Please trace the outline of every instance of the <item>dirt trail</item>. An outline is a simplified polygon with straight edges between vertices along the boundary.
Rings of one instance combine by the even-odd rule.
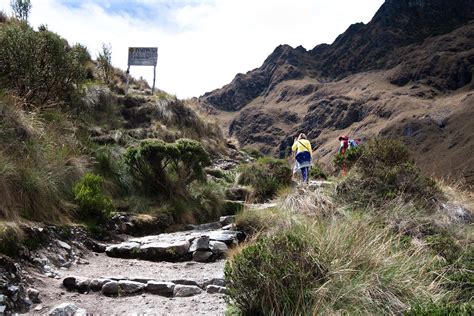
[[[205,292],[191,297],[165,297],[146,293],[142,294],[120,297],[107,297],[98,292],[90,292],[86,294],[80,294],[76,292],[69,292],[62,287],[62,279],[52,279],[35,272],[35,288],[39,290],[41,294],[42,303],[34,306],[42,306],[41,310],[31,310],[37,313],[45,313],[58,304],[66,302],[74,303],[79,307],[84,309],[89,313],[98,314],[137,313],[141,314],[176,315],[223,315],[227,305],[224,300],[224,294],[209,294]],[[67,271],[61,271],[63,276],[71,275],[83,278],[94,278],[108,276],[122,276],[130,278],[140,277],[158,279],[165,281],[180,279],[194,280],[198,281],[206,279],[223,278],[224,260],[211,263],[183,262],[179,263],[154,262],[131,259],[110,258],[104,254],[96,254],[92,253],[84,258],[90,264],[82,265],[75,265]]]

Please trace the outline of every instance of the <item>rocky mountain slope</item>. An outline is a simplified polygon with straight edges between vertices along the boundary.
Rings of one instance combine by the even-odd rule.
[[[317,156],[323,162],[329,162],[337,146],[337,137],[342,134],[363,138],[380,134],[404,138],[414,152],[416,159],[425,172],[441,176],[464,177],[471,185],[474,181],[472,106],[474,100],[472,79],[474,68],[474,0],[443,0],[387,0],[368,24],[359,23],[352,25],[330,45],[322,44],[308,51],[302,47],[293,48],[282,44],[265,60],[261,67],[244,74],[238,74],[230,84],[208,93],[196,100],[202,110],[214,116],[242,145],[255,147],[265,153],[282,157],[288,154],[289,147],[295,135],[303,131],[308,134],[314,146],[318,147]]]

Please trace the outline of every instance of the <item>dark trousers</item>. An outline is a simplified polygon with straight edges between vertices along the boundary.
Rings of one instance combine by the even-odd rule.
[[[302,170],[301,171],[303,182],[308,182],[309,178],[309,167],[304,167],[300,169]]]

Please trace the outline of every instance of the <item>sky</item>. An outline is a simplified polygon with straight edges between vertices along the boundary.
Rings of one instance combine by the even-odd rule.
[[[128,47],[158,47],[158,58],[156,87],[182,98],[196,97],[229,83],[237,73],[244,73],[260,66],[268,55],[280,44],[288,44],[294,47],[301,45],[308,50],[321,43],[331,43],[354,22],[368,23],[385,0],[200,0],[33,0],[29,22],[35,28],[43,24],[72,43],[81,43],[87,47],[92,56],[96,57],[103,43],[112,46],[112,63],[123,70],[127,68]],[[131,66],[131,74],[137,78],[142,76],[151,84],[153,76],[153,67]],[[10,0],[0,0],[0,9],[10,14]]]

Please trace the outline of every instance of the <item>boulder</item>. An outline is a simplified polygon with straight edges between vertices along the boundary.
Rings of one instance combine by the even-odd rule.
[[[197,262],[204,262],[208,261],[213,254],[213,252],[209,251],[198,250],[193,253],[193,260]]]
[[[64,249],[68,251],[68,252],[72,250],[71,246],[68,244],[62,241],[58,240],[56,241],[59,246]]]
[[[62,303],[52,308],[48,313],[49,316],[69,316],[79,314],[86,314],[85,310],[81,309],[78,308],[75,304],[69,303]]]
[[[90,279],[82,279],[76,281],[76,287],[78,292],[82,294],[88,293],[90,289],[90,285],[91,281]]]
[[[90,288],[91,290],[96,292],[101,290],[104,285],[105,284],[113,280],[109,279],[99,278],[97,279],[92,279],[90,283]]]
[[[197,282],[193,280],[179,279],[175,279],[177,280],[173,280],[171,281],[175,284],[184,285],[188,285],[199,286]]]
[[[243,233],[236,231],[227,231],[222,230],[218,231],[215,231],[209,232],[209,236],[211,240],[215,241],[219,241],[224,243],[228,246],[232,246],[238,244],[240,238],[242,234]]]
[[[64,278],[62,284],[63,282],[63,286],[68,290],[71,291],[76,289],[76,277],[69,276],[69,277]]]
[[[204,281],[202,285],[203,288],[207,288],[207,286],[212,285],[213,285],[221,287],[225,287],[225,279],[221,278],[212,278],[214,279],[206,280]]]
[[[224,226],[235,223],[235,215],[229,215],[227,216],[221,216],[220,219],[220,223]]]
[[[175,285],[174,283],[170,282],[166,282],[148,281],[146,285],[146,286],[145,290],[150,293],[165,296],[172,296],[174,291]]]
[[[186,225],[186,229],[191,230],[195,230],[202,231],[219,229],[223,226],[218,222],[210,222],[212,223],[208,223],[199,225],[191,225],[193,224]]]
[[[179,285],[175,285],[174,290],[173,292],[175,297],[187,297],[197,295],[201,293],[202,291],[202,289],[197,286],[191,285],[183,285],[177,284]]]
[[[123,292],[127,294],[131,294],[139,292],[143,290],[146,286],[144,283],[126,280],[122,280],[118,282],[120,288]]]
[[[155,261],[173,261],[178,260],[187,253],[190,247],[190,243],[186,240],[176,241],[172,243],[162,242],[154,242],[147,244],[145,244],[140,247],[139,256],[142,259],[150,260]]]
[[[85,240],[84,244],[88,249],[97,253],[104,253],[106,250],[107,246],[101,243],[99,243],[91,239],[86,239],[88,240]]]
[[[105,251],[106,254],[111,257],[124,258],[136,258],[140,248],[140,244],[135,242],[125,242],[119,244],[108,246]]]
[[[119,283],[116,281],[111,281],[104,284],[101,290],[102,294],[108,296],[114,296],[118,295],[119,291]]]
[[[226,289],[225,287],[214,285],[208,285],[206,288],[206,292],[210,294],[220,293],[223,294],[225,293]]]
[[[27,291],[28,296],[31,301],[36,304],[39,303],[41,303],[41,301],[39,297],[40,293],[38,290],[31,288],[30,287]],[[1,300],[0,302],[1,304]]]
[[[189,252],[194,252],[197,250],[208,250],[209,248],[209,240],[210,242],[209,236],[202,236],[193,240],[191,245],[189,249]]]

